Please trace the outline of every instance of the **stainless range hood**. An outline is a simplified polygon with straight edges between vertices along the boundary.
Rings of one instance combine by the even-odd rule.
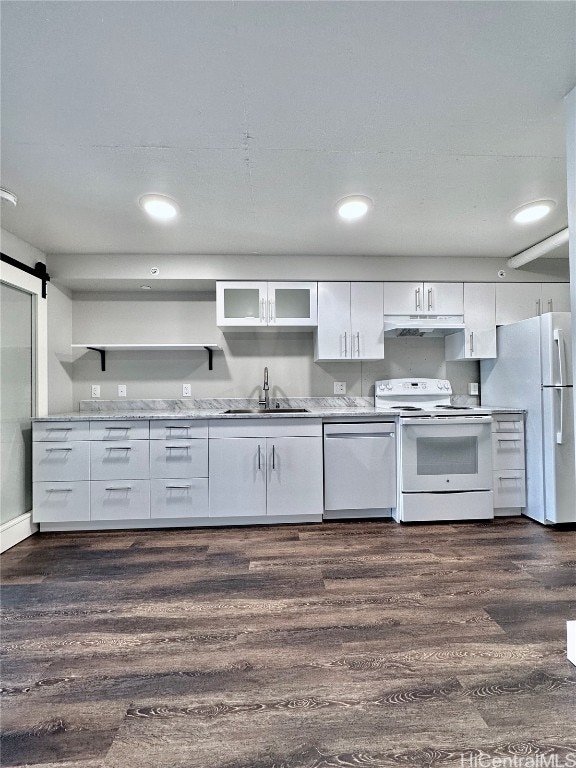
[[[386,336],[403,337],[442,337],[465,328],[463,315],[384,315],[384,332]]]

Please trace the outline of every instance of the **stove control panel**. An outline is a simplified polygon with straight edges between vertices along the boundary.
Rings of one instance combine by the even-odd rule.
[[[428,396],[440,393],[445,396],[453,393],[449,380],[417,378],[402,378],[400,379],[381,380],[375,382],[375,394],[392,397],[396,396],[409,397],[417,397]]]

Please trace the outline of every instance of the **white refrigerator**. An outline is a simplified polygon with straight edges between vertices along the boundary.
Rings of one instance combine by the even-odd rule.
[[[541,523],[554,524],[576,522],[576,472],[575,463],[571,327],[571,316],[569,312],[555,312],[497,328],[498,359],[481,361],[481,405],[521,408],[526,409],[526,457],[527,503],[524,514]]]

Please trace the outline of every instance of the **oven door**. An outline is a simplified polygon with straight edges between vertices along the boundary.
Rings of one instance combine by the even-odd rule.
[[[465,417],[437,417],[433,418],[409,417],[401,418],[401,483],[403,492],[450,492],[480,490],[491,490],[492,484],[491,416],[469,416]]]

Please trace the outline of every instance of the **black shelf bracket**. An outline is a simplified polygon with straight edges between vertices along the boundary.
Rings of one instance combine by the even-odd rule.
[[[101,362],[101,370],[103,373],[106,369],[106,351],[107,350],[98,348],[92,347],[88,347],[86,348],[97,352],[100,354]]]
[[[213,349],[209,347],[205,346],[204,348],[208,353],[208,367],[210,371],[213,370]]]

